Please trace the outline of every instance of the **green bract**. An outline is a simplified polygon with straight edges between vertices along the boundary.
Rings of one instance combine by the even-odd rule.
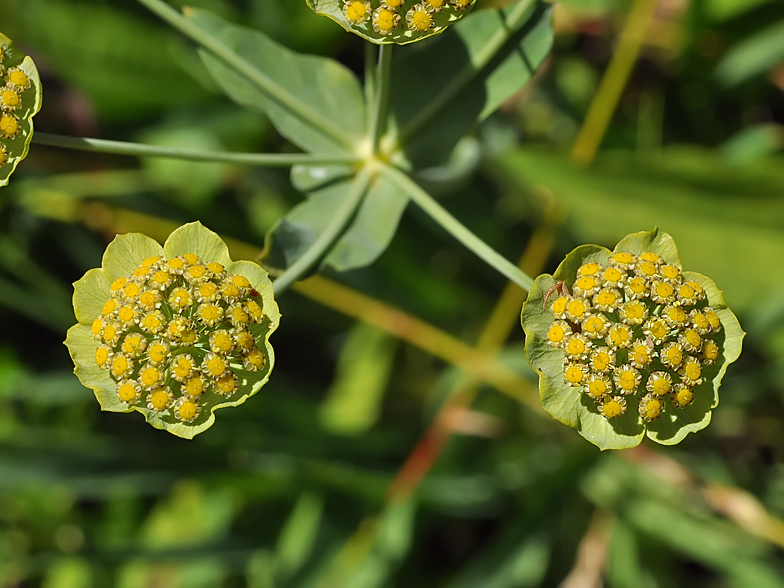
[[[35,65],[30,57],[24,55],[9,38],[0,33],[0,186],[4,186],[20,161],[26,157],[33,134],[33,125],[32,118],[40,109],[42,101],[41,82]]]
[[[477,0],[307,0],[309,5],[315,12],[327,16],[340,24],[343,28],[377,44],[404,44],[419,41],[441,32],[450,25],[462,19],[471,9]]]
[[[119,236],[106,248],[101,269],[91,269],[74,286],[73,304],[78,323],[68,331],[66,343],[76,367],[74,372],[83,384],[93,390],[103,410],[117,412],[140,411],[151,425],[189,439],[213,425],[215,409],[242,404],[266,383],[274,364],[274,354],[268,338],[279,324],[280,315],[267,274],[258,264],[245,261],[232,262],[226,244],[214,233],[197,222],[180,227],[171,234],[163,246],[138,232]]]
[[[569,253],[552,276],[545,274],[536,278],[522,312],[528,361],[540,376],[540,398],[544,409],[557,420],[573,428],[601,449],[621,449],[637,446],[645,434],[655,442],[668,445],[679,443],[689,432],[701,430],[711,421],[711,410],[719,404],[718,389],[728,365],[739,357],[744,333],[713,281],[698,273],[683,271],[673,238],[657,229],[628,235],[611,251],[595,245],[584,245]]]

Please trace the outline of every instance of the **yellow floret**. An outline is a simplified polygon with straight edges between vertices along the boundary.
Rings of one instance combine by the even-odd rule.
[[[0,101],[5,105],[10,108],[14,108],[18,106],[20,102],[19,94],[15,90],[6,89],[0,93]]]
[[[14,68],[15,69],[9,71],[8,77],[10,82],[15,85],[21,87],[27,86],[29,80],[25,73],[18,69]]]
[[[110,351],[107,347],[101,346],[96,349],[95,354],[95,361],[98,366],[103,368],[107,363],[109,359],[110,355]]]
[[[163,380],[163,373],[158,369],[154,367],[150,366],[141,370],[139,378],[142,385],[148,388],[155,386]]]
[[[584,377],[584,372],[580,367],[572,365],[566,368],[564,375],[567,381],[571,383],[576,384],[581,383]]]
[[[562,314],[566,311],[566,307],[569,300],[567,296],[561,296],[554,301],[552,306],[552,310],[554,314],[558,315]]]
[[[596,263],[589,263],[582,265],[579,269],[578,273],[583,276],[592,276],[596,274],[600,270],[600,266]]]
[[[19,129],[18,121],[15,116],[7,115],[2,115],[0,118],[0,134],[6,138],[13,138],[17,133]]]
[[[116,310],[118,305],[116,300],[111,298],[102,306],[102,315],[107,316],[111,314]]]
[[[134,384],[130,382],[126,382],[118,386],[117,391],[118,397],[124,402],[128,403],[132,402],[137,399],[138,395],[138,391]]]
[[[195,402],[191,401],[185,401],[180,404],[177,413],[179,418],[187,421],[193,419],[197,414],[198,410],[198,406]]]

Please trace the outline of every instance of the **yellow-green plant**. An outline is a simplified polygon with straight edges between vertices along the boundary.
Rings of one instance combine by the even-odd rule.
[[[5,186],[20,161],[26,157],[33,134],[33,117],[40,109],[42,102],[42,93],[41,84],[37,69],[31,58],[19,50],[9,38],[0,33],[0,186]]]
[[[280,315],[267,274],[258,264],[245,261],[232,262],[224,241],[197,222],[174,230],[163,246],[142,234],[119,235],[106,249],[101,268],[88,271],[74,286],[74,309],[79,323],[69,330],[66,342],[76,367],[75,373],[86,387],[92,388],[103,410],[118,412],[140,411],[151,425],[188,439],[212,426],[217,409],[242,404],[268,381],[275,360],[269,337],[279,324]]]
[[[526,353],[533,368],[539,373],[541,405],[554,419],[577,429],[580,434],[602,449],[621,449],[638,445],[646,433],[653,441],[668,445],[680,442],[688,433],[702,429],[710,422],[711,410],[719,404],[718,390],[728,365],[739,357],[744,332],[712,280],[695,272],[683,271],[673,239],[657,229],[651,232],[634,233],[621,240],[612,252],[600,246],[584,245],[569,253],[553,275],[543,274],[536,278],[522,312],[522,323],[526,333]]]

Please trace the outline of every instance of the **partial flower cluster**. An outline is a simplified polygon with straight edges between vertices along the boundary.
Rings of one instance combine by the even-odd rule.
[[[646,422],[656,420],[669,407],[684,408],[694,401],[694,388],[703,381],[703,368],[719,360],[722,324],[716,312],[708,306],[704,289],[698,282],[684,279],[679,268],[665,262],[658,253],[647,252],[636,255],[626,252],[611,253],[607,267],[594,262],[580,265],[571,293],[561,282],[558,294],[549,306],[555,320],[547,332],[547,344],[563,350],[563,379],[568,385],[579,389],[598,405],[599,412],[608,420],[626,413],[626,395],[640,394],[639,413]]]
[[[0,49],[0,78],[2,82],[0,89],[0,167],[8,161],[8,147],[7,142],[16,138],[20,131],[20,120],[15,113],[22,105],[22,94],[31,87],[31,82],[26,74],[19,67],[5,67],[6,57],[4,52]]]
[[[343,14],[349,23],[356,27],[370,27],[378,34],[387,36],[406,28],[414,33],[425,34],[436,27],[435,15],[446,10],[450,15],[458,17],[470,7],[474,0],[423,0],[415,3],[408,0],[374,0],[372,4],[367,0],[343,0]]]
[[[116,385],[117,398],[129,407],[142,406],[161,414],[172,414],[177,420],[188,423],[196,420],[202,412],[234,395],[240,387],[239,370],[254,372],[263,368],[267,360],[252,332],[253,326],[264,322],[264,311],[259,293],[254,290],[246,276],[228,273],[219,262],[204,262],[192,253],[167,259],[159,255],[146,259],[129,276],[116,279],[110,286],[110,297],[91,326],[92,335],[100,343],[95,351],[95,364],[107,372]]]

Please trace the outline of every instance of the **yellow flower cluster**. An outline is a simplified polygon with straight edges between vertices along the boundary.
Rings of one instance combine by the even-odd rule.
[[[101,343],[95,353],[95,363],[117,383],[116,393],[119,399],[129,405],[146,405],[147,409],[161,413],[171,410],[176,418],[184,422],[193,422],[206,409],[235,393],[241,385],[237,370],[257,371],[265,366],[266,357],[258,347],[252,329],[264,320],[264,312],[259,303],[261,299],[246,277],[238,274],[228,275],[223,265],[216,262],[205,263],[193,253],[166,260],[162,257],[148,258],[126,278],[119,278],[110,285],[111,296],[92,325],[92,335]]]
[[[20,69],[16,67],[5,68],[4,64],[5,56],[0,49],[0,78],[3,84],[0,88],[0,166],[4,165],[8,158],[8,150],[4,140],[12,140],[19,134],[20,130],[19,118],[13,113],[22,106],[22,95],[31,85],[27,75]]]
[[[564,351],[563,377],[567,384],[580,389],[598,404],[598,410],[606,418],[619,417],[626,412],[626,396],[640,393],[639,413],[646,422],[657,419],[666,408],[665,398],[675,408],[687,407],[694,399],[694,388],[703,381],[703,367],[719,360],[720,348],[716,340],[722,329],[718,314],[707,305],[705,291],[698,282],[684,279],[678,267],[666,263],[657,253],[648,252],[637,255],[625,252],[611,254],[607,267],[594,263],[585,263],[579,269],[570,295],[565,285],[550,307],[555,319],[547,333],[548,344]]]
[[[410,31],[417,33],[424,33],[434,28],[434,15],[445,9],[451,9],[457,12],[465,11],[471,4],[471,0],[423,0],[412,5],[406,10],[407,0],[380,0],[374,9],[369,0],[344,0],[343,9],[343,14],[350,24],[357,26],[365,25],[369,22],[376,33],[386,36],[398,31],[403,21]]]

